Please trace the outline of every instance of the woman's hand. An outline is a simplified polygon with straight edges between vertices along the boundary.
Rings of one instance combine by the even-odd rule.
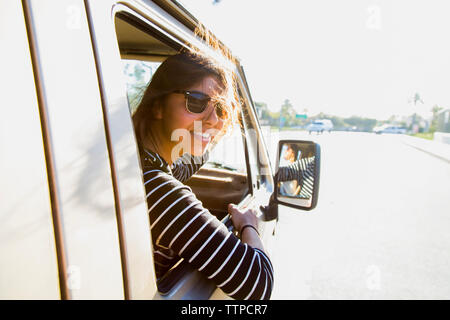
[[[263,244],[258,234],[254,229],[250,228],[245,228],[242,232],[242,228],[246,225],[250,225],[258,229],[258,218],[255,209],[251,208],[240,209],[234,204],[228,204],[228,212],[230,213],[232,222],[236,230],[240,233],[241,241],[249,245],[254,248],[257,248],[265,252]]]
[[[232,222],[235,228],[238,232],[240,232],[243,226],[248,225],[248,224],[254,226],[256,229],[258,226],[258,219],[256,215],[256,211],[254,209],[250,208],[246,208],[242,210],[238,209],[238,207],[234,204],[229,204],[228,207],[228,212],[230,213]]]

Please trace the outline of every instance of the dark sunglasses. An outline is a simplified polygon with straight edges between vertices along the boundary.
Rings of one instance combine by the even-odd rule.
[[[186,101],[186,109],[190,112],[195,114],[199,114],[205,111],[207,107],[209,102],[212,98],[208,95],[204,93],[197,91],[179,90],[175,90],[174,93],[184,94]],[[217,116],[222,119],[225,117],[225,110],[220,102],[216,102],[214,106],[215,106],[215,111]]]

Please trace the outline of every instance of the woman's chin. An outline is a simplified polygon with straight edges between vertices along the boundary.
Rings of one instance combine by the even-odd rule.
[[[197,138],[197,136],[193,135],[193,142],[191,148],[191,154],[194,156],[203,156],[211,140],[211,137],[207,139],[201,138]]]
[[[205,143],[200,144],[202,145],[193,145],[191,148],[191,155],[196,156],[203,156],[208,146],[209,142]]]

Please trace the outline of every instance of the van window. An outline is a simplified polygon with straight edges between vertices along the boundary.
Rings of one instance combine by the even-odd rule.
[[[132,114],[135,112],[137,107],[148,84],[154,73],[161,63],[162,62],[155,62],[135,60],[123,59],[123,69],[124,75],[126,79],[127,91],[127,96],[130,110]]]
[[[134,114],[150,81],[158,68],[166,58],[179,52],[182,44],[175,39],[165,35],[131,16],[118,13],[115,19],[116,32],[122,61],[122,70],[126,85],[130,115]],[[186,182],[206,208],[219,219],[223,219],[227,212],[226,208],[229,202],[238,203],[248,194],[249,190],[247,183],[247,169],[242,129],[238,124],[232,131],[217,144],[210,155],[208,162],[202,166],[197,175],[193,175],[191,179]],[[181,274],[186,273],[182,263],[177,263],[158,283],[158,290],[162,293],[168,292],[178,280]],[[229,184],[229,195],[227,191],[227,185],[223,186],[225,182]],[[221,195],[218,200],[217,194]]]
[[[207,167],[218,168],[235,172],[246,173],[246,165],[245,158],[243,155],[244,150],[243,139],[241,128],[239,125],[235,125],[230,131],[229,135],[223,138],[216,146],[211,154],[208,162],[205,166]]]
[[[209,160],[204,167],[215,168],[242,173],[246,173],[246,166],[245,159],[242,155],[244,149],[242,132],[239,125],[235,125],[226,137],[219,141],[210,156]],[[140,102],[146,88],[154,73],[162,62],[155,62],[136,60],[123,59],[123,70],[126,81],[127,89],[127,96],[131,115],[135,112]]]
[[[133,20],[128,16],[119,15],[116,19],[116,26],[123,65],[123,71],[126,81],[128,102],[131,114],[134,113],[142,97],[147,86],[158,67],[167,56],[179,52],[164,42],[164,38],[161,34],[157,38],[152,35],[146,33],[135,24],[130,24]],[[246,164],[244,154],[243,138],[240,126],[236,126],[229,131],[231,132],[217,144],[210,156],[209,160],[204,167],[209,168],[215,168],[233,172],[246,173]],[[170,39],[166,42],[170,43]]]

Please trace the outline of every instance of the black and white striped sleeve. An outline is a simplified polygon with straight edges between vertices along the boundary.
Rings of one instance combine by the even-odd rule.
[[[151,226],[151,232],[153,241],[157,246],[170,249],[184,259],[210,279],[229,296],[235,299],[269,299],[273,288],[273,268],[269,257],[262,251],[242,242],[222,223],[204,207],[192,192],[190,188],[168,174],[158,170],[150,171],[144,176]]]
[[[302,158],[286,166],[280,167],[279,168],[276,174],[277,181],[286,181],[297,180],[301,183],[313,175],[315,157]]]
[[[185,182],[207,162],[209,158],[209,151],[207,150],[203,156],[193,156],[188,153],[186,153],[181,157],[176,160],[172,165],[172,170],[173,176],[181,182]]]

